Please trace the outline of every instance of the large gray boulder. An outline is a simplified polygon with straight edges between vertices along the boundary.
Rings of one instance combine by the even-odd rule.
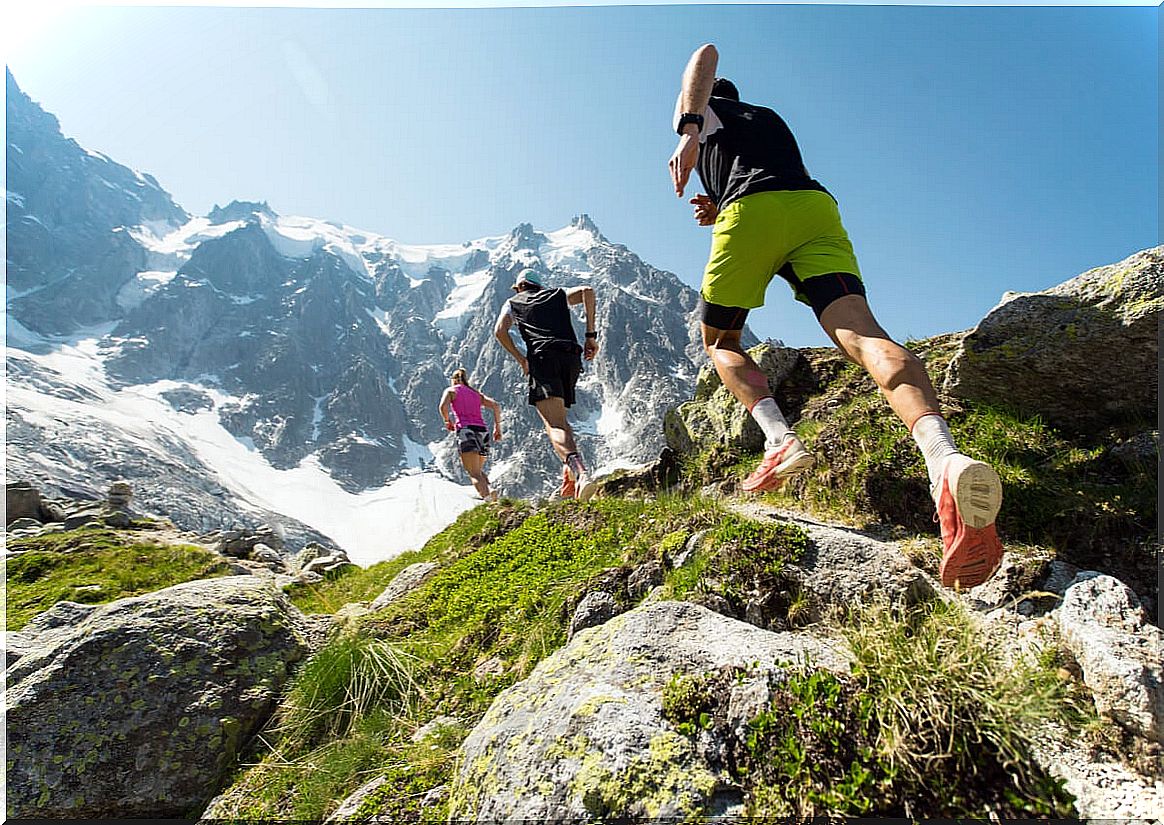
[[[41,634],[26,638],[26,652],[7,671],[7,812],[10,817],[47,819],[182,818],[197,812],[216,791],[248,739],[267,721],[288,679],[290,667],[306,650],[303,615],[281,594],[259,578],[239,576],[197,581],[75,612],[76,623],[47,623]]]
[[[1082,431],[1124,420],[1150,419],[1155,416],[1158,388],[1158,324],[1164,304],[1164,246],[1139,252],[1119,263],[1093,269],[1055,287],[1038,293],[1010,293],[966,336],[946,375],[945,389],[957,397],[1012,406],[1066,429]]]
[[[769,519],[794,524],[806,532],[809,540],[805,554],[789,567],[803,591],[828,612],[843,612],[860,604],[876,600],[885,600],[894,604],[909,605],[927,602],[939,595],[940,589],[933,578],[909,561],[896,542],[881,541],[850,528],[820,522],[796,513],[754,502],[733,505],[734,510],[750,518],[761,520]]]
[[[716,747],[697,747],[662,717],[662,691],[675,673],[700,675],[725,665],[747,667],[764,677],[805,661],[843,674],[846,662],[829,644],[806,633],[771,633],[689,603],[659,602],[643,605],[598,627],[580,631],[568,645],[541,662],[528,678],[502,693],[462,745],[461,766],[450,789],[450,820],[535,821],[581,821],[628,818],[657,821],[739,812],[742,795],[723,768],[709,761]]]
[[[1159,742],[1164,735],[1164,633],[1151,623],[1134,592],[1114,578],[1091,571],[1080,573],[1067,591],[1056,615],[1064,643],[1080,665],[1084,682],[1092,692],[1097,710],[1115,720],[1134,733],[1153,742]]]

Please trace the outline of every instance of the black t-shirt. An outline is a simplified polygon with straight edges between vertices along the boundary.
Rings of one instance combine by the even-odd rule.
[[[701,147],[697,167],[698,174],[707,193],[721,210],[734,201],[746,195],[767,191],[806,190],[827,191],[824,186],[809,176],[794,136],[784,120],[772,109],[719,97],[711,97],[709,106],[722,125],[708,130]]]
[[[580,351],[572,323],[566,291],[561,288],[544,288],[536,291],[523,291],[509,299],[510,310],[516,322],[529,354],[538,354],[549,349],[576,353]]]

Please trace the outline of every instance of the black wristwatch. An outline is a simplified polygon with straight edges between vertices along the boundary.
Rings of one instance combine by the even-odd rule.
[[[704,121],[703,115],[689,112],[681,115],[676,128],[677,133],[681,135],[684,134],[683,130],[686,125],[691,124],[696,124],[698,132],[702,132]]]
[[[585,334],[585,338],[590,339],[597,339],[598,335],[596,331],[586,331]]]

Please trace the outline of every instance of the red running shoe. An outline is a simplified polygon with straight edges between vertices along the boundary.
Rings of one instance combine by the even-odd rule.
[[[939,570],[943,586],[966,588],[976,586],[988,580],[1001,564],[1003,549],[994,524],[1002,499],[1002,485],[997,473],[987,464],[957,453],[946,462],[936,503],[944,549],[943,557]]]
[[[572,499],[576,498],[576,487],[574,479],[567,466],[563,464],[563,478],[561,487],[559,493],[559,498],[564,499]]]
[[[800,439],[793,435],[785,437],[780,446],[766,451],[759,465],[742,483],[742,491],[749,492],[776,490],[789,478],[812,467],[815,461],[814,457],[807,451]]]

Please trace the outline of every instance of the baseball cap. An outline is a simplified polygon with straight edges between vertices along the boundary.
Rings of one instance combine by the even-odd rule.
[[[727,78],[717,77],[714,81],[711,93],[711,96],[725,98],[739,102],[740,98],[738,90],[734,83]]]
[[[514,284],[515,287],[525,283],[529,283],[540,287],[544,286],[541,275],[532,269],[527,268],[519,272]]]

